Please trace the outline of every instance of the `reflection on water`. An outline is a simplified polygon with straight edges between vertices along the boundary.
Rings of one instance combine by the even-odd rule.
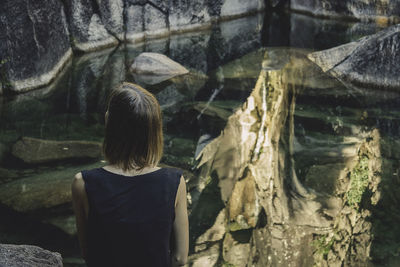
[[[267,228],[263,226],[295,221],[299,226],[328,227],[341,207],[337,198],[338,178],[353,160],[357,158],[359,145],[369,138],[373,129],[378,129],[385,170],[394,174],[380,184],[399,186],[399,116],[400,98],[398,92],[382,92],[378,90],[352,91],[326,75],[304,57],[309,50],[270,48],[266,46],[289,46],[318,49],[336,45],[379,30],[375,26],[369,25],[316,20],[300,15],[259,14],[215,25],[208,31],[178,35],[138,45],[122,45],[116,48],[77,56],[53,84],[45,88],[21,95],[0,99],[0,212],[3,219],[0,223],[0,239],[6,243],[30,243],[61,252],[71,263],[79,253],[73,235],[75,231],[70,203],[70,182],[74,174],[80,170],[103,165],[101,159],[62,160],[61,153],[52,153],[46,162],[32,165],[15,152],[15,144],[24,137],[38,138],[43,145],[49,145],[48,140],[59,140],[60,147],[69,149],[68,140],[102,142],[105,105],[110,90],[122,81],[138,82],[155,94],[162,108],[165,131],[165,153],[162,163],[185,169],[191,198],[191,237],[193,249],[198,241],[206,246],[199,250],[219,254],[217,247],[231,244],[233,249],[249,251],[250,233],[254,242],[271,235],[270,230],[289,239],[291,234],[300,232],[277,227]],[[145,51],[163,53],[188,68],[191,73],[158,83],[130,74],[129,68],[135,56]],[[380,235],[387,225],[393,225],[393,219],[385,221],[377,208],[371,218],[376,239],[372,251],[380,259],[392,252],[399,239],[397,232],[391,236]],[[230,220],[228,227],[230,232],[211,242],[202,234],[214,224],[216,217],[219,221]],[[279,196],[269,202],[253,192],[270,185],[258,178],[271,176]],[[301,256],[290,259],[279,248],[285,248],[282,241],[272,238],[272,242],[276,242],[278,256],[270,260],[266,254],[263,264],[278,264],[280,254],[288,264]],[[393,190],[382,191],[382,203],[399,201]],[[251,92],[257,81],[263,80],[266,85],[265,91]],[[204,148],[199,169],[195,170],[195,156]],[[299,255],[308,256],[303,262],[310,262],[312,251],[303,251]],[[389,205],[393,218],[397,218],[395,205]],[[268,151],[266,147],[273,148],[269,153],[270,158],[259,161]],[[248,170],[252,163],[259,174],[252,174]],[[271,254],[276,248],[267,244],[264,248]],[[218,143],[219,151],[208,151],[211,146]],[[391,240],[388,246],[381,245],[385,237]],[[268,175],[263,174],[265,166],[271,166]],[[233,255],[226,254],[226,260],[235,261]],[[312,240],[304,239],[297,248]],[[218,137],[223,129],[226,137]],[[314,212],[309,218],[305,211]],[[32,158],[39,156],[32,152]]]

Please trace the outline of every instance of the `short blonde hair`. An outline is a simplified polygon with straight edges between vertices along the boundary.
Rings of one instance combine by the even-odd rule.
[[[107,110],[108,114],[106,119],[105,132],[105,136],[103,144],[103,150],[106,160],[111,164],[116,165],[125,171],[133,169],[140,170],[147,166],[156,166],[162,157],[163,147],[162,117],[160,107],[158,102],[154,95],[138,85],[125,82],[116,89],[112,91],[109,98]]]

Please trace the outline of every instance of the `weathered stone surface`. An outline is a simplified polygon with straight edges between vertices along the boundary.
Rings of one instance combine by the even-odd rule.
[[[83,159],[87,158],[96,159],[101,157],[101,143],[85,141],[55,141],[45,140],[27,137],[24,137],[16,143],[12,148],[12,154],[16,157],[24,161],[24,162],[33,164],[72,159]]]
[[[153,38],[168,35],[169,31],[167,23],[167,15],[159,9],[155,8],[153,5],[147,4],[144,7],[144,28],[146,37]]]
[[[49,83],[60,70],[72,55],[72,51],[70,47],[66,19],[61,1],[53,0],[47,1],[45,5],[36,1],[12,1],[4,0],[0,6],[0,62],[4,63],[3,67],[6,77],[0,77],[0,79],[6,79],[5,84],[9,84],[8,89],[16,92],[20,92],[39,87]],[[48,25],[52,25],[49,29]]]
[[[124,27],[123,14],[124,4],[123,0],[101,0],[96,2],[98,2],[101,19],[105,27],[108,32],[119,40],[123,41],[124,37]]]
[[[87,52],[101,49],[107,47],[114,46],[123,41],[134,42],[142,41],[146,38],[158,38],[174,32],[182,32],[200,27],[207,27],[211,25],[211,18],[215,19],[240,15],[264,9],[264,1],[258,0],[245,1],[241,0],[224,0],[208,1],[204,0],[188,1],[164,1],[160,0],[146,1],[122,0],[112,1],[108,0],[96,1],[92,0],[52,1],[44,9],[36,3],[19,0],[15,2],[8,1],[0,8],[0,53],[6,55],[0,58],[0,93],[5,90],[26,91],[49,83],[61,69],[64,64],[72,54],[70,43],[75,50]],[[197,66],[202,63],[201,69],[206,72],[208,68],[206,63],[208,60],[204,53],[199,51],[207,44],[208,40],[195,40],[190,52],[177,54],[175,45],[182,45],[174,39],[171,43],[171,57],[186,57],[191,59],[190,66]],[[261,29],[260,25],[249,25],[251,30],[235,35],[239,38],[247,38],[256,30],[258,34]],[[236,48],[233,41],[233,47],[220,55],[230,54],[236,55],[238,51],[230,51]],[[229,31],[236,31],[239,25],[233,25]],[[48,25],[54,25],[49,34]],[[254,39],[252,35],[249,41],[253,44]],[[228,46],[223,44],[220,49],[224,49]],[[12,19],[18,16],[18,20]]]
[[[207,242],[213,242],[217,241],[222,240],[226,231],[226,210],[224,209],[222,210],[221,210],[216,219],[214,225],[210,228],[196,240],[196,245],[200,245]]]
[[[195,254],[189,257],[188,261],[192,263],[190,266],[195,267],[215,267],[217,266],[217,262],[220,256],[220,244],[216,243],[206,250],[201,252],[202,253]]]
[[[257,198],[256,185],[253,177],[250,172],[249,172],[245,178],[236,182],[235,186],[233,189],[228,205],[228,210],[230,227],[229,227],[232,231],[237,230],[247,229],[256,227],[260,210],[259,200]]]
[[[389,20],[400,20],[400,2],[395,0],[394,1],[378,0],[370,1],[372,0],[347,0],[343,1],[329,0],[316,1],[304,0],[290,0],[290,9],[310,13],[318,16],[341,17],[352,17],[363,20],[383,20],[385,23]]]
[[[316,244],[316,250],[314,254],[315,263],[319,266],[371,266],[371,249],[373,241],[371,237],[373,230],[371,220],[373,208],[381,199],[382,163],[379,132],[376,128],[361,145],[359,151],[358,156],[354,161],[353,166],[348,168],[346,174],[338,179],[338,187],[337,191],[344,199],[339,213],[334,218],[334,224],[333,228],[328,235],[317,236]]]
[[[126,27],[126,41],[134,43],[134,42],[141,41],[143,40],[145,36],[144,31],[144,6],[138,5],[129,5],[127,2],[124,10],[126,19],[125,23]]]
[[[104,165],[99,162],[94,164],[72,167],[61,170],[53,171],[40,174],[34,174],[26,178],[19,179],[2,185],[0,187],[0,203],[18,212],[31,213],[45,209],[53,208],[71,202],[71,185],[74,175],[80,171],[95,168]]]
[[[250,244],[241,240],[242,242],[236,241],[230,233],[226,233],[223,243],[223,258],[227,263],[231,264],[236,267],[243,267],[247,266],[247,263],[249,258],[250,248]]]
[[[0,266],[14,267],[27,266],[32,266],[55,267],[57,266],[62,267],[63,265],[62,258],[60,254],[56,252],[52,252],[41,248],[36,246],[28,245],[18,245],[4,244],[0,244]]]
[[[221,8],[221,17],[227,17],[240,15],[248,13],[257,11],[265,9],[264,8],[264,1],[262,0],[224,0],[224,2]]]
[[[138,74],[159,75],[167,77],[165,80],[173,77],[179,75],[185,74],[189,72],[188,70],[178,63],[172,60],[166,56],[161,54],[155,53],[143,53],[136,57],[131,66],[131,71]]]
[[[321,69],[342,81],[345,85],[354,86],[368,87],[389,88],[400,89],[400,80],[398,76],[400,69],[398,62],[400,62],[400,25],[396,25],[388,28],[378,33],[361,39],[357,42],[350,43],[337,47],[331,49],[309,54],[309,58],[322,68]]]
[[[74,0],[72,1],[66,1],[66,12],[69,24],[69,30],[72,37],[72,43],[77,50],[86,51],[91,51],[110,46],[118,45],[118,40],[108,32],[102,20],[101,14],[96,10],[94,8],[91,0]],[[113,29],[114,32],[118,32],[118,25],[120,20],[121,19],[106,17],[114,23],[106,27]],[[106,10],[111,11],[107,7],[107,1],[102,1],[102,11],[108,13],[107,15],[119,13],[116,8],[111,12],[106,12]],[[114,5],[118,5],[116,1]]]
[[[170,2],[169,15],[170,31],[180,31],[189,29],[195,27],[204,26],[210,22],[210,16],[207,9],[207,0],[178,0],[180,1],[175,0]]]
[[[333,194],[335,193],[336,185],[337,178],[340,177],[340,172],[344,170],[345,164],[341,163],[334,164],[318,165],[313,165],[309,170],[306,175],[305,181],[305,185],[311,188],[320,193]]]

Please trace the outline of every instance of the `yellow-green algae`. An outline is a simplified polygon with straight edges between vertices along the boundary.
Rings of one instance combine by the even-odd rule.
[[[350,185],[349,189],[346,193],[346,200],[349,205],[358,207],[359,203],[361,202],[362,196],[366,189],[368,185],[368,174],[369,170],[368,165],[368,157],[364,156],[363,155],[360,159],[360,160],[356,166],[353,170],[350,175]]]

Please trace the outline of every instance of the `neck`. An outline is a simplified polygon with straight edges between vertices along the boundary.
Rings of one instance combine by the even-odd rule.
[[[116,165],[108,165],[102,168],[106,169],[108,171],[119,174],[128,176],[144,174],[160,169],[159,167],[149,166],[147,166],[140,170],[134,169],[125,170],[125,171],[120,167]]]

